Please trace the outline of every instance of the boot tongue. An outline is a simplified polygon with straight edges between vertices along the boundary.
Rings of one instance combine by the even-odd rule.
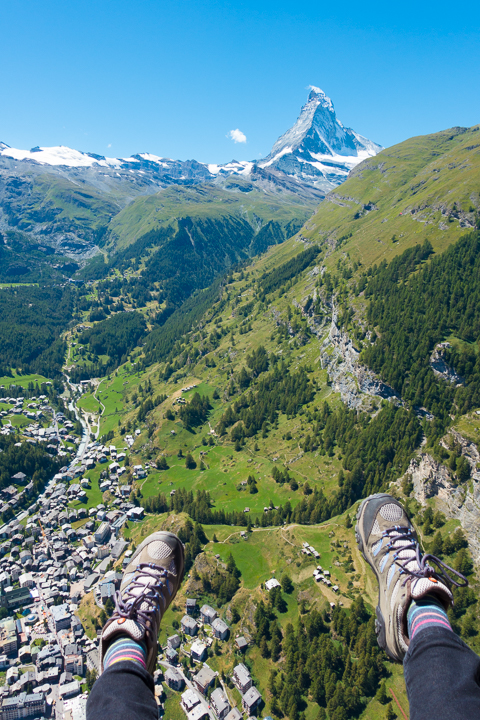
[[[402,564],[405,570],[409,572],[418,572],[420,569],[418,564],[415,550],[411,547],[412,543],[411,540],[405,539],[399,534],[392,537],[394,537],[391,548],[395,551],[398,560],[402,561]],[[407,549],[401,549],[407,546],[411,546]]]
[[[426,595],[431,593],[435,594],[444,605],[446,610],[453,603],[453,596],[449,588],[442,582],[434,577],[425,576],[423,577],[416,577],[411,575],[411,595],[413,600],[420,599]],[[401,562],[404,570],[410,573],[416,573],[420,572],[420,568],[418,564],[416,551],[412,548],[406,549],[401,549],[412,544],[410,540],[402,537],[400,533],[397,535],[393,535],[392,548]]]

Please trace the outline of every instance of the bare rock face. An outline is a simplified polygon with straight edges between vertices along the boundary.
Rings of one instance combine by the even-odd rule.
[[[476,444],[472,441],[466,438],[457,432],[453,430],[449,433],[454,439],[462,448],[462,455],[464,455],[468,461],[470,465],[472,470],[472,474],[475,474],[477,465],[480,461],[480,454]]]
[[[413,492],[415,497],[422,505],[426,504],[427,499],[434,497],[438,497],[443,503],[448,503],[448,499],[454,491],[455,487],[447,467],[437,462],[429,454],[424,453],[411,460],[409,468],[407,470],[406,475],[410,475],[414,488]]]
[[[437,344],[434,349],[430,358],[430,365],[435,375],[442,378],[458,387],[464,384],[464,379],[455,372],[455,370],[448,365],[444,358],[444,354],[446,349],[451,347],[450,343],[446,342],[442,342]]]
[[[471,479],[459,486],[446,466],[437,462],[429,454],[424,453],[413,459],[405,475],[409,475],[414,487],[413,492],[414,496],[422,505],[426,505],[426,500],[433,497],[437,498],[437,506],[447,517],[459,520],[467,538],[472,557],[476,565],[480,564],[480,473],[475,469],[480,459],[477,445],[452,430],[451,433],[462,448],[462,453],[468,461],[472,470]],[[400,477],[399,484],[404,479]]]
[[[360,409],[370,404],[365,399],[375,396],[386,399],[393,399],[400,402],[393,389],[383,382],[368,368],[359,362],[359,352],[355,348],[351,339],[346,332],[338,328],[336,323],[337,317],[335,308],[333,308],[331,326],[328,334],[325,338],[320,349],[320,357],[322,368],[327,369],[334,391],[340,392],[342,400],[348,407]]]

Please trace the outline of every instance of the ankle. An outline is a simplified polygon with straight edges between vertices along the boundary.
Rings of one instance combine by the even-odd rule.
[[[425,629],[434,627],[452,630],[448,617],[443,605],[437,596],[433,594],[428,594],[418,600],[412,600],[407,612],[407,626],[409,639],[412,640],[415,635]]]
[[[146,669],[147,651],[145,643],[141,641],[135,641],[128,634],[116,635],[105,651],[103,665],[105,670],[112,665],[121,661],[130,661]]]

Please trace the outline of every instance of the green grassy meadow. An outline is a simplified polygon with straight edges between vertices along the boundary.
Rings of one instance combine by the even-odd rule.
[[[12,377],[6,376],[0,377],[0,384],[7,388],[12,384],[23,387],[27,388],[29,383],[39,384],[40,385],[45,382],[49,381],[49,379],[43,376],[38,374],[22,375],[18,375],[16,371],[12,371]]]

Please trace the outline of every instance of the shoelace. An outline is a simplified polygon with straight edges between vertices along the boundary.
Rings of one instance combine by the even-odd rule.
[[[431,554],[423,554],[420,549],[420,546],[413,534],[413,528],[408,528],[401,526],[395,526],[386,530],[381,534],[391,539],[386,548],[395,550],[394,561],[400,568],[400,574],[406,574],[413,577],[420,578],[433,578],[438,581],[446,583],[448,586],[453,585],[457,587],[464,587],[468,586],[468,579],[461,573],[445,563],[437,557]],[[401,551],[411,550],[415,551],[415,557],[398,558]],[[415,570],[407,567],[412,561],[416,561],[419,569]],[[448,574],[451,573],[464,582],[458,582]],[[395,544],[400,540],[403,543],[395,548]],[[408,578],[407,576],[402,584],[404,585]],[[429,563],[436,565],[436,569]],[[408,544],[403,544],[406,540]]]
[[[140,563],[136,568],[134,576],[130,582],[123,590],[115,592],[115,609],[111,617],[112,620],[127,619],[135,620],[150,634],[156,637],[157,633],[156,613],[159,601],[163,601],[163,609],[165,609],[166,601],[164,593],[167,588],[161,577],[166,578],[167,572],[154,564],[146,563]],[[155,582],[148,584],[139,581],[142,576],[150,576]],[[141,605],[146,602],[151,606],[142,610]],[[151,632],[154,627],[155,631]]]

